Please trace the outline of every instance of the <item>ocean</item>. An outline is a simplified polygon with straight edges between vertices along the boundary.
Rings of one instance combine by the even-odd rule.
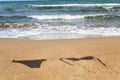
[[[101,37],[106,36],[120,36],[120,0],[41,0],[37,1],[8,1],[0,2],[0,24],[5,23],[10,23],[27,24],[36,23],[41,24],[41,26],[34,28],[30,27],[28,28],[24,27],[20,28],[9,27],[3,28],[5,27],[0,27],[0,38],[9,38],[28,39],[40,40],[59,39],[64,39],[83,38]]]

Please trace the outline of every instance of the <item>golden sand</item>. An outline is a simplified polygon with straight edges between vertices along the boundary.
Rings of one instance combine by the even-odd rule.
[[[97,38],[81,39],[61,40],[43,40],[45,41],[37,40],[29,40],[9,39],[0,39],[0,80],[120,80],[120,37],[105,37],[103,38]]]

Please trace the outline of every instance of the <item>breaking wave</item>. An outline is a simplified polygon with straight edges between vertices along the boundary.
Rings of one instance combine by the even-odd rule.
[[[119,11],[120,7],[120,4],[118,3],[104,3],[102,4],[54,4],[44,5],[32,4],[28,4],[28,6],[38,9],[46,10],[47,8],[47,10],[56,9],[60,9],[64,10],[64,7],[65,9],[66,7],[65,11],[66,9],[70,10],[69,9],[71,10],[71,6],[73,9],[75,6],[75,12],[77,7],[78,12],[79,11],[89,11],[87,12],[92,11],[100,11],[98,12],[102,11],[106,12],[104,11]],[[94,10],[93,8],[94,6]]]
[[[85,20],[90,19],[97,19],[95,20],[100,19],[108,20],[111,19],[120,19],[120,15],[114,15],[104,14],[100,14],[86,15],[72,15],[65,14],[61,15],[37,15],[23,16],[0,16],[0,19],[32,19],[45,20],[69,20],[82,19],[87,19]]]
[[[35,15],[27,16],[35,19],[43,20],[44,19],[50,19],[48,20],[52,19],[55,20],[53,19],[57,20],[64,19],[70,20],[75,19],[108,19],[106,20],[113,19],[119,19],[120,17],[120,15],[113,15],[99,14],[96,14],[92,15]]]
[[[28,4],[28,6],[37,7],[78,7],[76,6],[81,7],[94,7],[99,6],[97,7],[103,6],[107,6],[116,7],[120,6],[120,4],[118,3],[106,3],[108,4],[104,3],[102,4],[59,4],[55,5],[57,4],[46,5],[42,5],[32,4]]]

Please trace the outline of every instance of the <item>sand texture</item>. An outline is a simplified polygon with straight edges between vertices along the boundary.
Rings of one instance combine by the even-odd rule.
[[[120,37],[105,37],[103,38],[97,38],[81,39],[61,40],[48,40],[44,41],[36,40],[29,40],[9,39],[0,39],[0,80],[120,80]]]

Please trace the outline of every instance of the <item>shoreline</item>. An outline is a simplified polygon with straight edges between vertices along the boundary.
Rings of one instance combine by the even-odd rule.
[[[8,39],[13,40],[26,40],[30,41],[28,40],[33,41],[50,41],[63,40],[77,40],[88,39],[92,39],[105,38],[111,38],[120,37],[119,35],[117,36],[102,36],[94,37],[90,37],[78,38],[72,38],[62,39],[64,38],[60,39],[34,39],[22,38],[0,38],[1,41],[1,39],[8,40],[6,39],[10,40]]]

